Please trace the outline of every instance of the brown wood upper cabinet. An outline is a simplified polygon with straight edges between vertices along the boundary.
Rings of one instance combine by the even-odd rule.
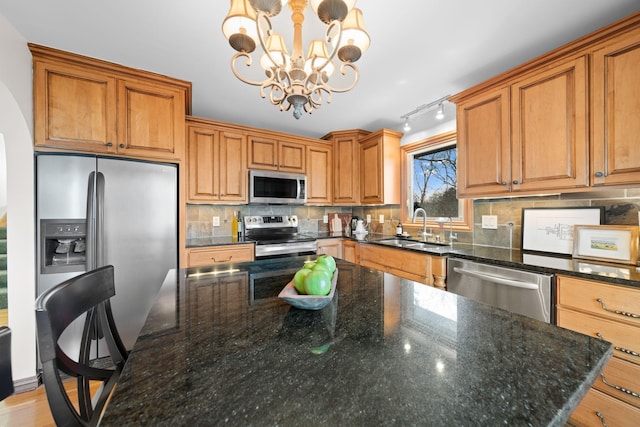
[[[588,87],[586,57],[582,56],[570,61],[527,74],[513,84],[486,91],[459,103],[457,111],[458,129],[459,197],[466,197],[574,189],[588,186]]]
[[[248,171],[246,167],[247,161],[247,140],[245,135],[234,130],[221,128],[203,119],[190,118],[187,122],[188,131],[187,152],[187,159],[188,189],[187,202],[206,202],[210,203],[221,202],[247,203],[247,183]]]
[[[323,146],[319,145],[309,145],[306,147],[307,181],[307,204],[331,205],[332,201],[332,179],[331,175],[332,167],[333,150],[331,146]]]
[[[184,157],[185,115],[190,109],[191,87],[190,83],[32,44],[29,44],[34,64],[34,141],[36,150],[47,151],[65,150],[159,160],[180,161]]]
[[[640,121],[637,116],[640,108],[640,29],[619,36],[610,41],[599,46],[592,54],[592,92],[593,142],[592,177],[594,186],[629,184],[636,184],[640,182],[640,156],[637,151],[640,146]]]
[[[334,205],[356,205],[360,203],[359,192],[360,194],[360,162],[359,158],[360,154],[360,139],[366,137],[371,132],[360,130],[349,130],[332,132],[322,138],[333,142],[333,197],[332,201]]]
[[[458,152],[458,197],[477,197],[581,191],[598,186],[640,184],[640,157],[637,152],[640,141],[640,121],[636,120],[639,107],[640,89],[638,66],[640,62],[640,12],[530,61],[450,98],[457,106]]]
[[[360,204],[400,204],[400,140],[403,134],[387,129],[383,129],[367,136],[360,141]]]
[[[306,173],[306,156],[305,145],[293,142],[279,140],[266,136],[250,134],[248,138],[249,150],[249,161],[248,165],[249,169],[276,170],[295,173]]]

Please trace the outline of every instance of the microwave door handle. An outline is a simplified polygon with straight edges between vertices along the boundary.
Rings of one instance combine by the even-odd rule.
[[[538,284],[511,279],[501,276],[469,270],[457,267],[453,267],[454,272],[494,283],[503,285],[525,289],[534,290],[538,290],[539,288]]]

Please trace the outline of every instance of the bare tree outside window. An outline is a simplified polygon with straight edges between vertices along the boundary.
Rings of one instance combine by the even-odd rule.
[[[456,197],[457,175],[457,154],[455,145],[434,150],[417,153],[413,155],[413,209],[422,207],[430,218],[445,217],[460,218],[460,203]]]

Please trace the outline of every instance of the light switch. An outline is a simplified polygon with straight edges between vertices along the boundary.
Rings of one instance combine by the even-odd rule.
[[[485,229],[497,229],[497,224],[498,224],[496,215],[482,215],[482,228]]]
[[[324,224],[328,224],[329,220],[329,218],[327,214],[323,215],[323,222]]]
[[[366,218],[367,223],[371,223],[371,216],[372,215],[368,214],[367,213]]]
[[[220,226],[220,217],[218,216],[213,216],[213,226],[215,227]]]

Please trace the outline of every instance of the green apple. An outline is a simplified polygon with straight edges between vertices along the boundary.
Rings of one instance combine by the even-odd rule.
[[[312,272],[312,270],[304,268],[299,270],[295,273],[293,281],[294,281],[294,286],[296,290],[297,290],[299,294],[306,294],[305,287],[305,280],[308,275]]]
[[[324,296],[329,294],[331,289],[331,277],[329,272],[323,269],[319,269],[313,271],[306,276],[305,283],[305,290],[308,295],[313,295]]]
[[[332,274],[336,269],[336,264],[335,260],[332,256],[327,254],[323,254],[318,257],[316,261],[316,264],[321,264],[327,266],[331,272]]]
[[[314,261],[306,261],[304,264],[303,268],[312,269],[316,263],[315,259]]]

